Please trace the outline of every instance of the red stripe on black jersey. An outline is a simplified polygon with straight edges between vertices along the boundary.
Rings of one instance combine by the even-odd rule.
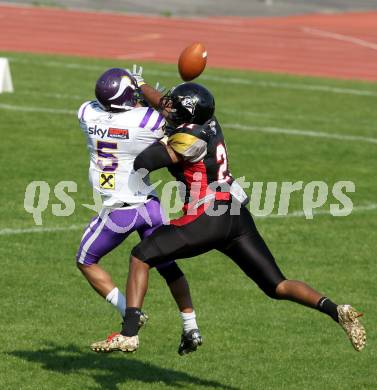
[[[187,186],[190,190],[190,203],[195,202],[202,198],[207,194],[208,184],[208,180],[207,176],[206,167],[203,161],[193,163],[185,163],[183,172]]]
[[[172,224],[180,226],[191,222],[203,214],[208,206],[208,203],[203,204],[196,208],[195,205],[199,200],[205,197],[208,193],[208,181],[206,167],[203,161],[195,163],[183,163],[183,174],[185,178],[187,189],[190,190],[189,197],[189,202],[185,203],[182,210],[184,213],[183,217],[171,221]]]
[[[202,204],[196,209],[192,209],[194,203],[213,192],[213,183],[219,184],[224,183],[232,184],[233,179],[228,167],[227,151],[221,127],[216,120],[216,125],[192,126],[182,126],[178,131],[187,133],[207,141],[207,154],[200,162],[192,163],[185,161],[180,162],[169,167],[169,170],[176,180],[184,182],[186,189],[185,203],[183,208],[184,216],[170,222],[175,225],[183,225],[192,221],[205,212],[209,205],[208,201]],[[223,191],[223,193],[217,193],[216,200],[228,200],[230,196],[229,192],[225,191],[219,187],[217,191]]]

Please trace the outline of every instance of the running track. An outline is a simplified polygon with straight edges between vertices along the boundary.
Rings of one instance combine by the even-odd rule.
[[[209,51],[208,65],[212,67],[243,69],[353,79],[377,80],[377,12],[326,15],[318,14],[299,16],[272,18],[243,18],[233,17],[184,19],[108,13],[100,13],[32,7],[0,6],[0,51],[11,51],[60,54],[131,60],[150,60],[168,63],[176,63],[180,51],[191,42],[202,41]]]

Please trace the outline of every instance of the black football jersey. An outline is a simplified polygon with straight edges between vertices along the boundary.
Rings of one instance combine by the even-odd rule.
[[[213,118],[203,125],[187,124],[182,125],[175,130],[168,138],[168,145],[177,153],[182,157],[182,161],[169,167],[170,173],[179,181],[183,182],[186,187],[185,203],[190,202],[190,198],[201,199],[208,193],[208,186],[211,185],[211,190],[223,192],[229,192],[229,187],[226,185],[232,185],[233,179],[229,169],[227,151],[221,126],[215,118]]]

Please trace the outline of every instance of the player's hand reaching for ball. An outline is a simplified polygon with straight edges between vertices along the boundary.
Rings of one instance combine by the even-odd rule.
[[[154,89],[160,93],[161,94],[162,94],[166,91],[166,87],[165,87],[158,82],[157,81],[154,87]]]
[[[155,88],[148,85],[144,80],[142,75],[143,71],[143,67],[138,65],[134,64],[132,70],[126,69],[128,73],[132,75],[137,83],[138,87],[141,91],[146,102],[154,108],[158,110],[160,100],[162,95],[165,90],[165,88],[158,83],[156,84]]]
[[[132,72],[130,69],[126,69],[127,72],[131,74],[134,78],[139,88],[141,87],[141,86],[146,84],[142,75],[143,71],[143,67],[136,64],[134,64],[132,70]]]

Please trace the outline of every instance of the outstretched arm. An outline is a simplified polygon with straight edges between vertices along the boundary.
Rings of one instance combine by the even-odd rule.
[[[137,156],[134,162],[134,170],[136,171],[142,168],[146,169],[150,172],[161,168],[166,167],[179,162],[180,158],[178,154],[168,145],[162,142],[156,142],[150,146],[142,152]]]
[[[154,108],[159,111],[166,117],[168,116],[168,111],[164,110],[160,110],[160,101],[163,96],[162,92],[166,89],[158,87],[159,83],[157,83],[155,88],[146,83],[142,75],[143,71],[143,66],[138,66],[134,63],[132,71],[128,69],[127,70],[134,78],[138,86],[141,91],[146,102]]]
[[[144,83],[140,88],[146,101],[150,104],[153,108],[158,109],[160,100],[162,96],[162,94],[154,88],[148,84]]]

